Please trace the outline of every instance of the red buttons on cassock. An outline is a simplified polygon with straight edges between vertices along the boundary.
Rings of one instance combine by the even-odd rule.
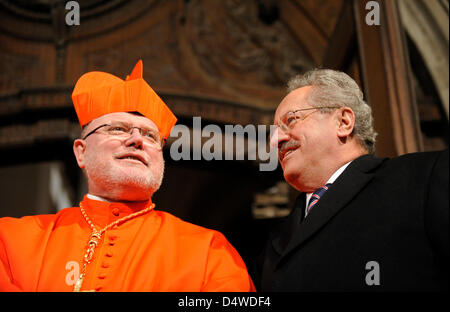
[[[112,252],[108,252],[104,255],[106,255],[106,257],[112,257],[113,256]]]
[[[110,265],[107,263],[102,263],[101,266],[103,268],[109,268]]]
[[[112,214],[117,217],[118,215],[119,217],[120,212],[121,211],[117,208],[113,208],[112,210]]]
[[[106,275],[102,275],[104,274],[100,275],[97,277],[100,279],[105,279],[106,277]]]
[[[109,240],[113,241],[117,239],[117,235],[110,235],[108,236]]]

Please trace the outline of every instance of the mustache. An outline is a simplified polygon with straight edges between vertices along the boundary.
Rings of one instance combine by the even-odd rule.
[[[279,144],[279,153],[282,154],[283,154],[285,150],[293,148],[293,149],[299,147],[300,145],[301,144],[297,141],[292,139],[291,140],[283,142]]]

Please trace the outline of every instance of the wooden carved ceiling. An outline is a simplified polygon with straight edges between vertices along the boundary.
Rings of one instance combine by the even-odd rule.
[[[133,1],[116,0],[110,1],[94,0],[80,1],[80,26],[65,25],[65,1],[53,0],[0,0],[0,98],[0,146],[29,144],[35,135],[51,137],[55,130],[70,137],[76,135],[77,127],[70,97],[75,82],[85,72],[96,70],[109,72],[123,78],[127,75],[139,58],[144,60],[144,77],[180,118],[200,116],[211,121],[226,124],[270,124],[274,109],[284,94],[286,79],[299,72],[320,65],[344,1],[290,0],[281,1],[265,0],[170,0]]]

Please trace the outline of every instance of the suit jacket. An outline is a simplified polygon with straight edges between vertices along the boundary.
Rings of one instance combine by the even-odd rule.
[[[257,263],[258,274],[254,277],[260,291],[384,291],[448,290],[449,230],[449,155],[446,151],[408,154],[392,159],[380,159],[367,154],[355,159],[337,179],[303,220],[306,194],[300,194],[291,213],[271,234],[267,245]]]

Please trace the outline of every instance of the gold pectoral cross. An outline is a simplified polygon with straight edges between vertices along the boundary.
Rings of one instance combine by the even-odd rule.
[[[85,263],[88,264],[89,264],[92,259],[96,246],[97,248],[98,243],[101,238],[101,233],[97,231],[93,231],[91,235],[90,239],[88,243],[88,247],[87,251],[85,255]]]
[[[88,243],[88,247],[85,255],[84,256],[84,261],[82,271],[74,287],[74,292],[80,292],[85,275],[87,265],[90,263],[93,257],[96,248],[100,239],[101,239],[102,233],[95,230],[93,230],[90,239]],[[95,292],[95,290],[89,290],[85,292]]]
[[[81,274],[74,287],[74,292],[80,292],[80,291],[84,277],[84,274]]]

